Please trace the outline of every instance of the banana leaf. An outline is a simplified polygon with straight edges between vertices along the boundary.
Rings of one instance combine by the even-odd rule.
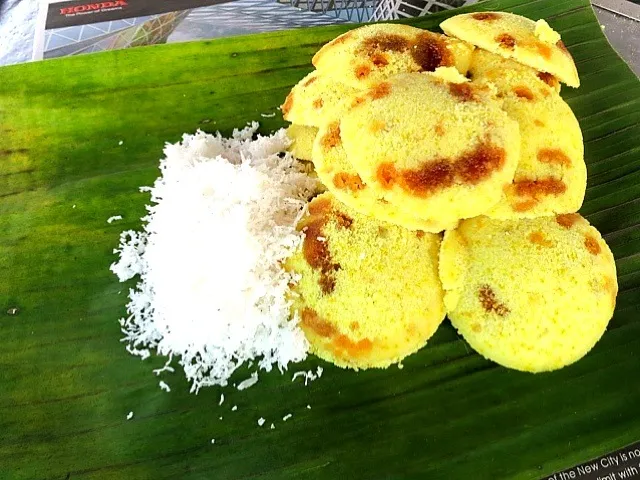
[[[143,362],[125,352],[117,320],[125,314],[127,288],[108,269],[122,229],[139,229],[149,197],[137,188],[154,182],[163,145],[197,129],[227,132],[256,119],[265,133],[285,125],[277,108],[292,85],[311,69],[310,59],[319,46],[353,25],[306,29],[209,41],[130,49],[1,68],[0,79],[0,479],[206,479],[293,478],[318,479],[424,478],[435,479],[519,479],[540,478],[640,439],[640,318],[640,82],[608,44],[587,0],[488,0],[465,10],[503,10],[547,20],[558,31],[577,62],[583,85],[579,90],[564,88],[562,93],[577,115],[584,133],[589,182],[583,213],[604,235],[616,257],[620,289],[615,315],[603,339],[585,359],[554,373],[532,375],[503,369],[474,353],[446,322],[426,348],[405,360],[402,368],[360,372],[342,371],[312,357],[285,373],[260,373],[260,383],[247,390],[208,388],[193,396],[181,372],[162,375],[172,392],[161,391],[151,369],[161,367],[166,359],[154,357]],[[290,381],[294,371],[324,367],[322,378],[305,386],[302,380]],[[452,11],[410,21],[412,25],[433,29]],[[108,224],[106,218],[121,214],[124,220]],[[235,376],[234,383],[249,376],[244,370]],[[223,390],[227,400],[217,405]]]

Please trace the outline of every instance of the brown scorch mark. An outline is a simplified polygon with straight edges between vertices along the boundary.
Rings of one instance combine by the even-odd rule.
[[[535,118],[534,123],[535,125],[539,127],[543,127],[545,126],[544,122],[540,121],[542,120],[536,119]]]
[[[538,151],[537,156],[538,161],[549,164],[555,164],[567,167],[571,165],[571,161],[569,157],[561,150],[556,148],[548,148],[546,149],[542,149]]]
[[[536,43],[536,48],[538,52],[543,58],[547,59],[547,60],[551,58],[552,52],[551,47],[548,45],[544,43],[540,42]]]
[[[517,86],[513,88],[513,91],[517,97],[526,99],[527,100],[531,101],[535,98],[532,92],[528,87],[524,86]]]
[[[339,122],[332,122],[328,127],[327,131],[321,140],[322,145],[327,149],[335,148],[341,144],[341,137],[340,126]]]
[[[523,197],[530,197],[537,200],[542,196],[555,195],[559,195],[565,193],[567,188],[565,183],[561,180],[553,178],[543,178],[545,179],[533,180],[519,180],[514,182],[515,191],[516,195]]]
[[[379,34],[367,39],[363,43],[363,47],[368,54],[373,55],[378,52],[383,51],[399,52],[406,51],[410,46],[410,41],[405,37],[395,34]]]
[[[362,104],[365,100],[365,98],[361,97],[356,97],[352,100],[351,104],[351,108],[354,108]]]
[[[324,103],[322,98],[318,98],[313,101],[313,107],[317,109],[319,109],[323,107],[323,103]]]
[[[363,79],[367,77],[370,73],[371,72],[371,68],[367,65],[359,65],[355,70],[355,74],[356,78],[361,79]]]
[[[351,228],[351,227],[353,223],[353,218],[352,218],[343,212],[337,211],[336,210],[335,215],[336,224],[341,227],[347,229]]]
[[[575,223],[579,221],[581,217],[578,213],[569,213],[567,214],[561,214],[556,216],[556,222],[561,226],[568,229],[572,227]]]
[[[572,59],[572,56],[568,49],[566,47],[562,40],[559,40],[555,45],[566,55],[570,58]]]
[[[419,35],[411,49],[411,54],[415,63],[419,66],[422,71],[432,72],[437,68],[443,66],[452,66],[454,63],[452,54],[447,45],[440,36],[429,32],[424,32]]]
[[[316,311],[310,308],[304,308],[301,312],[301,323],[303,327],[306,327],[321,337],[332,337],[338,332],[333,325],[326,321],[320,318]]]
[[[336,283],[335,274],[340,268],[339,264],[333,263],[329,247],[329,243],[323,236],[323,231],[326,221],[325,216],[311,220],[304,229],[305,236],[303,243],[303,255],[308,264],[314,269],[320,271],[320,277],[318,281],[322,292],[325,294],[329,294],[333,292]]]
[[[373,100],[383,98],[391,93],[391,84],[387,82],[382,82],[370,88],[368,94]]]
[[[474,87],[468,83],[449,83],[449,90],[452,95],[456,97],[463,102],[472,101],[476,101],[475,91]]]
[[[416,237],[419,239],[423,238],[425,234],[426,233],[422,230],[417,230],[416,233]]]
[[[594,255],[598,255],[601,251],[601,249],[600,245],[597,240],[593,235],[586,235],[585,238],[584,242],[585,246],[590,253]]]
[[[355,192],[364,189],[364,185],[359,175],[355,174],[351,174],[347,172],[340,172],[335,174],[333,178],[333,183],[335,187],[341,190],[349,190]]]
[[[505,304],[498,301],[494,292],[489,285],[482,285],[479,290],[479,299],[485,311],[489,313],[494,313],[500,316],[506,316],[510,311]]]
[[[535,231],[530,234],[528,238],[530,242],[544,247],[552,247],[553,245],[552,241],[547,240],[545,235],[541,232],[539,231]]]
[[[510,35],[506,33],[502,33],[497,36],[495,40],[503,47],[505,48],[512,49],[516,46],[516,42],[515,38]]]
[[[310,215],[315,216],[325,214],[330,212],[332,208],[332,203],[328,198],[324,197],[325,198],[317,198],[313,200],[313,201],[309,203],[308,210]]]
[[[293,106],[293,92],[290,92],[287,96],[284,103],[281,108],[283,115],[287,115],[290,111]]]
[[[369,353],[373,346],[373,342],[366,338],[356,342],[352,341],[346,335],[340,335],[333,340],[334,352],[339,356],[346,359],[361,357]]]
[[[388,65],[389,61],[387,57],[383,54],[378,54],[371,55],[370,57],[372,62],[376,67],[380,68]]]
[[[472,15],[472,18],[476,20],[483,21],[491,21],[496,20],[501,17],[500,16],[500,15],[494,12],[480,12]]]
[[[305,87],[310,85],[317,80],[318,77],[316,76],[314,76],[310,78],[305,82],[304,82],[303,86],[305,86]]]
[[[538,72],[537,77],[544,82],[549,86],[555,88],[559,85],[558,81],[555,77],[555,76],[549,73],[545,72]]]
[[[405,190],[417,196],[424,197],[431,195],[437,191],[451,186],[457,183],[474,185],[487,178],[494,172],[501,169],[505,162],[505,150],[488,143],[481,143],[472,150],[461,154],[457,159],[439,159],[424,165],[418,169],[409,169],[398,171],[392,163],[386,162],[379,165],[376,173],[376,177],[381,186],[386,189],[390,189],[393,185],[398,184]]]

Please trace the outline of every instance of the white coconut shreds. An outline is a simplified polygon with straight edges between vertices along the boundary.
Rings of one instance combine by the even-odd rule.
[[[121,257],[110,268],[122,282],[139,275],[139,284],[129,292],[128,317],[120,320],[128,352],[146,358],[154,348],[159,355],[176,357],[196,393],[203,386],[226,385],[231,374],[244,363],[257,359],[259,368],[269,371],[276,365],[283,372],[289,363],[304,360],[309,346],[295,319],[290,319],[290,304],[285,297],[289,283],[298,279],[282,269],[282,263],[301,244],[302,234],[294,228],[304,212],[307,201],[317,189],[317,181],[306,173],[306,167],[285,151],[289,141],[283,129],[268,137],[253,138],[259,124],[254,123],[242,130],[235,130],[229,139],[199,131],[194,135],[184,135],[181,143],[166,144],[160,166],[161,174],[152,187],[140,189],[152,193],[142,232],[126,231],[121,234],[119,247],[113,251]]]

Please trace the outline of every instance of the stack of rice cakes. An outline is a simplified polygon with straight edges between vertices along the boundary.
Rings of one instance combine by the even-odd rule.
[[[362,368],[389,366],[423,346],[444,318],[444,312],[470,345],[487,358],[507,367],[533,372],[555,370],[584,357],[603,334],[616,306],[617,284],[614,258],[600,234],[577,213],[583,202],[587,177],[581,131],[573,112],[560,96],[560,82],[578,88],[579,78],[572,58],[558,35],[543,19],[537,22],[509,13],[484,12],[454,16],[440,25],[446,36],[402,25],[370,25],[345,33],[320,49],[312,60],[316,69],[294,87],[282,107],[296,157],[313,161],[317,175],[328,191],[310,203],[311,216],[299,225],[306,234],[304,248],[289,261],[289,267],[301,273],[301,280],[292,290],[293,304],[314,353],[343,367]],[[340,260],[323,263],[308,256],[311,250]],[[341,224],[342,216],[350,219],[348,228]]]

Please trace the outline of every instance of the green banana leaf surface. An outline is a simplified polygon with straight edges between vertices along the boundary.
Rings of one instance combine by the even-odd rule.
[[[321,45],[352,26],[314,28],[201,42],[137,48],[0,68],[0,479],[229,479],[272,478],[337,479],[409,478],[434,479],[535,479],[640,440],[640,189],[640,82],[608,44],[587,0],[489,0],[466,10],[505,10],[550,22],[573,54],[582,80],[581,89],[563,88],[562,94],[578,116],[584,135],[589,181],[582,213],[603,233],[616,258],[620,290],[615,316],[601,342],[581,361],[558,372],[532,375],[504,369],[476,355],[446,322],[423,350],[405,360],[403,368],[358,372],[340,370],[313,357],[285,372],[260,373],[260,383],[247,390],[206,388],[192,395],[181,371],[160,377],[172,387],[169,393],[162,391],[152,370],[166,361],[158,356],[142,361],[124,351],[118,319],[124,316],[129,284],[120,284],[109,270],[121,230],[139,228],[150,196],[137,190],[155,180],[164,142],[177,142],[184,131],[229,131],[257,119],[264,134],[284,125],[278,108],[291,86],[311,70],[310,58]],[[302,380],[291,381],[294,371],[312,369],[323,366],[323,377],[305,386]],[[451,11],[409,22],[433,30]],[[106,219],[119,214],[125,219],[108,225]],[[248,369],[236,374],[235,383],[248,377]]]

